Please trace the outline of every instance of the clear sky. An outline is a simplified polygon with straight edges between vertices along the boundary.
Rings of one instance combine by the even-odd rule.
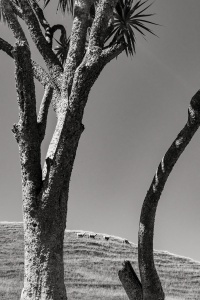
[[[126,238],[136,243],[141,206],[160,160],[187,121],[187,109],[191,98],[200,87],[200,20],[199,16],[200,8],[200,0],[156,0],[149,11],[157,14],[151,19],[163,26],[153,28],[159,38],[147,34],[146,40],[137,35],[136,55],[132,59],[128,58],[123,54],[106,67],[92,89],[85,112],[84,119],[85,130],[81,138],[71,179],[67,229],[79,229],[106,233]],[[192,141],[180,158],[168,180],[158,206],[155,228],[154,248],[165,250],[181,255],[190,257],[200,261],[200,138],[200,132],[197,132]],[[15,90],[13,61],[4,54],[0,52],[0,206],[0,221],[22,221],[21,183],[18,148],[11,131],[12,124],[18,121],[18,113]],[[55,125],[55,115],[50,111],[47,134],[43,147],[43,159]],[[5,26],[0,25],[1,36],[11,42],[13,38]],[[48,9],[51,24],[58,23],[53,13]],[[41,60],[34,49],[34,58],[41,63]],[[38,103],[42,96],[41,90],[38,94]],[[60,19],[62,23],[66,24],[66,17]]]

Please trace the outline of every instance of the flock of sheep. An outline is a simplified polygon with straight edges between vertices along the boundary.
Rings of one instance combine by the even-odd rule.
[[[95,233],[90,233],[82,232],[78,232],[77,234],[77,238],[83,238],[84,236],[88,236],[88,238],[96,239],[94,238],[98,235]],[[103,235],[104,240],[108,241],[111,237],[108,235]],[[122,239],[122,243],[125,244],[130,244],[130,242],[126,239]]]

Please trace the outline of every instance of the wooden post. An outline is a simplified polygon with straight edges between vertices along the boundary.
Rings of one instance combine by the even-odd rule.
[[[142,286],[135,272],[132,267],[131,263],[128,261],[124,261],[123,266],[123,267],[118,273],[119,278],[129,299],[132,300],[141,300],[143,299],[142,292]]]

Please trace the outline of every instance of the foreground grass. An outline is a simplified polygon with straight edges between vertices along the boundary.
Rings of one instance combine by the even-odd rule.
[[[67,231],[65,237],[64,249],[65,273],[65,281],[68,293],[68,300],[75,300],[79,299],[86,300],[126,300],[128,299],[122,287],[117,274],[124,260],[130,260],[136,273],[138,274],[137,259],[137,248],[135,244],[123,245],[121,239],[113,237],[108,241],[104,240],[101,234],[97,235],[95,239],[83,238],[77,238],[76,231]],[[185,300],[200,300],[200,263],[194,261],[190,259],[172,255],[166,252],[155,251],[155,261],[163,286],[166,296],[166,300],[178,299]],[[23,229],[22,224],[6,224],[0,223],[0,300],[15,300],[20,299],[20,295],[23,283]]]

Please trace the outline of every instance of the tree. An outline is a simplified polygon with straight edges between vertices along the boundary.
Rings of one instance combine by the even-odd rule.
[[[80,137],[84,129],[82,121],[84,111],[90,90],[100,73],[106,65],[124,51],[129,55],[133,55],[135,51],[135,36],[134,29],[143,35],[145,30],[154,34],[145,24],[156,24],[145,19],[152,15],[145,12],[150,5],[145,6],[147,1],[121,0],[78,0],[74,1],[60,0],[58,5],[63,11],[67,10],[73,12],[73,23],[70,37],[67,37],[65,27],[59,24],[51,27],[45,17],[43,11],[36,0],[0,0],[1,19],[8,24],[16,41],[14,47],[4,40],[0,38],[0,49],[14,59],[17,97],[19,112],[19,122],[13,126],[12,130],[18,144],[21,168],[24,228],[24,248],[25,252],[24,275],[24,286],[21,296],[21,300],[49,299],[56,300],[63,300],[67,299],[64,282],[63,243],[66,221],[69,186],[72,170]],[[57,119],[57,123],[47,153],[44,167],[41,166],[41,145],[45,135],[49,104],[53,106]],[[19,19],[25,23],[32,39],[44,60],[47,71],[31,59],[31,49]],[[36,98],[34,82],[34,77],[44,86],[44,95],[40,105],[39,113],[36,112]],[[56,49],[52,49],[54,33],[58,30],[62,32]],[[46,6],[51,0],[45,0]]]
[[[161,161],[144,200],[141,212],[139,229],[138,234],[138,259],[141,283],[131,266],[129,262],[125,262],[123,269],[119,271],[119,276],[125,289],[131,300],[137,300],[141,299],[146,300],[164,300],[164,293],[154,264],[153,247],[153,242],[155,218],[158,203],[169,175],[180,156],[190,142],[200,125],[200,91],[197,91],[195,95],[192,98],[188,110],[188,119],[185,125],[167,151]]]

